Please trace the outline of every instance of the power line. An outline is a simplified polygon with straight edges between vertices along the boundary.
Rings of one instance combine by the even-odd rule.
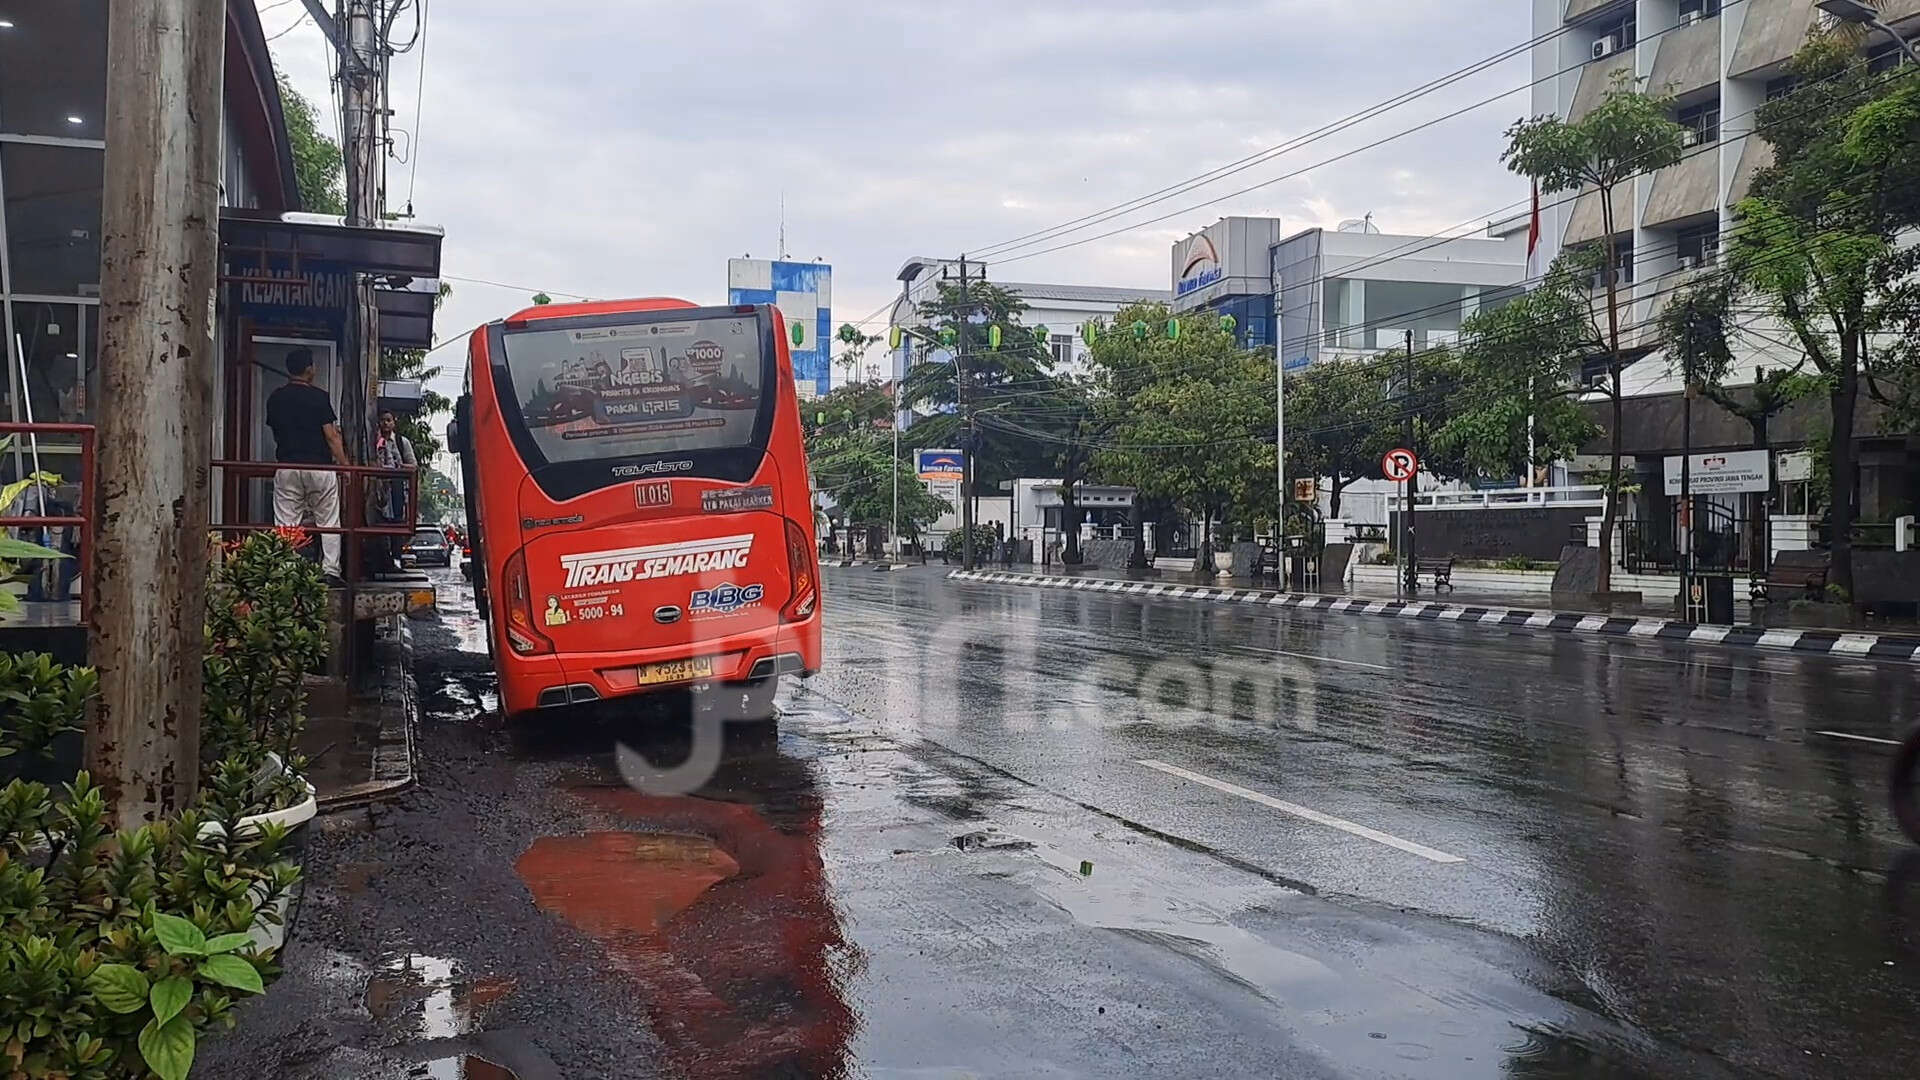
[[[981,258],[991,258],[997,253],[1040,242],[1110,218],[1183,193],[1304,146],[1467,78],[1574,29],[1567,24],[1518,45],[1510,47],[1440,78],[1363,109],[1302,135],[1150,193],[1052,227],[1027,233],[1012,240],[990,245],[980,250]]]
[[[407,201],[407,211],[411,214],[417,176],[421,135],[421,120],[424,103],[424,81],[426,69],[427,53],[425,30],[429,17],[428,0],[420,0],[420,28],[417,35],[419,49],[416,96],[416,112],[412,135],[412,143],[409,149],[409,179]]]
[[[1463,107],[1361,146],[1297,169],[1186,207],[1109,231],[1018,255],[996,259],[1002,265],[1051,253],[1133,231],[1222,202],[1346,159],[1420,132],[1479,109],[1537,85],[1587,66],[1583,63],[1571,66]],[[1677,26],[1642,38],[1652,40],[1681,28]],[[1076,232],[1100,221],[1094,221],[1059,233]],[[1144,206],[1166,200],[1156,198],[1140,204]],[[1728,6],[1745,0],[1729,0]]]

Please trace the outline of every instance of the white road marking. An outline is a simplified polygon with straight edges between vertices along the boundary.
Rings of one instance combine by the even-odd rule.
[[[1588,615],[1579,620],[1574,629],[1581,632],[1593,632],[1598,630],[1608,622],[1608,617],[1597,615]]]
[[[1501,622],[1505,618],[1507,611],[1503,609],[1501,610],[1488,610],[1481,615],[1478,620],[1482,624],[1496,624]]]
[[[1654,618],[1643,618],[1636,622],[1634,626],[1629,629],[1629,634],[1638,637],[1653,637],[1666,625],[1666,620]]]
[[[1901,745],[1900,741],[1825,730],[1814,730],[1812,734],[1847,740],[1858,741],[1891,746],[1897,746]]]
[[[1391,666],[1332,657],[1281,650],[1273,650],[1275,654],[1303,659],[1360,667],[1386,672],[1398,670]]]
[[[1723,626],[1700,626],[1693,629],[1688,639],[1691,642],[1700,642],[1718,644],[1724,641],[1730,634],[1731,628]]]
[[[1463,858],[1348,821],[1163,762],[1150,759],[1141,759],[1137,764],[1266,806],[1270,808],[1392,847],[1438,863],[1464,863]]]

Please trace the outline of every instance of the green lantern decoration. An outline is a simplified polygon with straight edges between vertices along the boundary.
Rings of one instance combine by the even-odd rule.
[[[1147,337],[1149,330],[1148,324],[1143,320],[1137,320],[1132,327],[1133,333],[1137,340],[1143,340]]]
[[[888,338],[890,349],[898,349],[903,339],[903,331],[901,327],[895,326],[890,328]]]
[[[1220,328],[1224,331],[1230,334],[1235,332],[1237,324],[1235,317],[1231,315],[1223,315],[1220,320]]]
[[[1177,340],[1180,332],[1180,326],[1178,318],[1170,318],[1166,325],[1166,334],[1169,340]]]
[[[800,347],[805,343],[805,324],[797,320],[789,323],[790,333],[790,339],[793,346]]]
[[[1041,344],[1047,343],[1049,339],[1049,329],[1043,324],[1034,328],[1033,334],[1037,342]]]
[[[1096,341],[1100,332],[1100,327],[1097,320],[1089,320],[1081,325],[1080,330],[1083,342],[1091,347]]]
[[[989,327],[988,334],[988,340],[990,348],[998,350],[1001,346],[1003,337],[1002,327],[996,324]]]
[[[946,327],[941,330],[940,335],[940,341],[945,346],[952,347],[957,341],[957,332],[951,327]]]
[[[839,340],[848,344],[852,344],[858,341],[860,337],[860,332],[852,323],[842,324],[838,331]]]

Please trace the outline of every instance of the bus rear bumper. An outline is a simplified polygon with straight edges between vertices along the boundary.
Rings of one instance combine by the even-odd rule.
[[[820,670],[822,647],[818,613],[807,621],[727,637],[648,650],[607,653],[567,653],[530,657],[500,657],[502,708],[510,717],[542,709],[669,691],[681,691],[703,684],[743,683],[790,674],[808,676]],[[710,659],[711,671],[658,681],[652,665]]]

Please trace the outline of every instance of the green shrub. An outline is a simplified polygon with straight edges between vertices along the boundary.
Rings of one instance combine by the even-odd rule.
[[[994,530],[988,525],[976,523],[973,528],[975,555],[976,559],[991,558],[998,540]],[[957,528],[948,532],[944,541],[945,551],[956,556],[964,551],[966,533],[964,528]]]
[[[1502,559],[1495,563],[1496,569],[1519,571],[1529,571],[1537,568],[1535,562],[1526,556],[1514,555]]]
[[[300,538],[277,532],[256,532],[228,549],[209,583],[202,728],[203,782],[221,776],[231,796],[235,777],[260,773],[271,750],[298,772],[294,749],[306,719],[305,676],[327,656],[327,591],[320,567],[299,553]],[[278,809],[305,798],[304,785],[288,776],[271,777],[255,802],[267,809]]]
[[[93,669],[59,664],[47,653],[8,654],[0,653],[0,759],[18,753],[47,753],[59,735],[80,732],[86,704],[97,691],[97,677]]]
[[[277,906],[298,878],[298,870],[279,856],[287,836],[285,828],[202,830],[208,819],[194,812],[115,835],[107,826],[105,799],[84,772],[55,799],[44,785],[17,780],[0,790],[0,1065],[8,1077],[134,1080],[153,1074],[169,1080],[187,1077],[200,1033],[215,1026],[231,1027],[236,998],[261,993],[277,973],[271,952],[253,945],[254,929],[278,921]]]

